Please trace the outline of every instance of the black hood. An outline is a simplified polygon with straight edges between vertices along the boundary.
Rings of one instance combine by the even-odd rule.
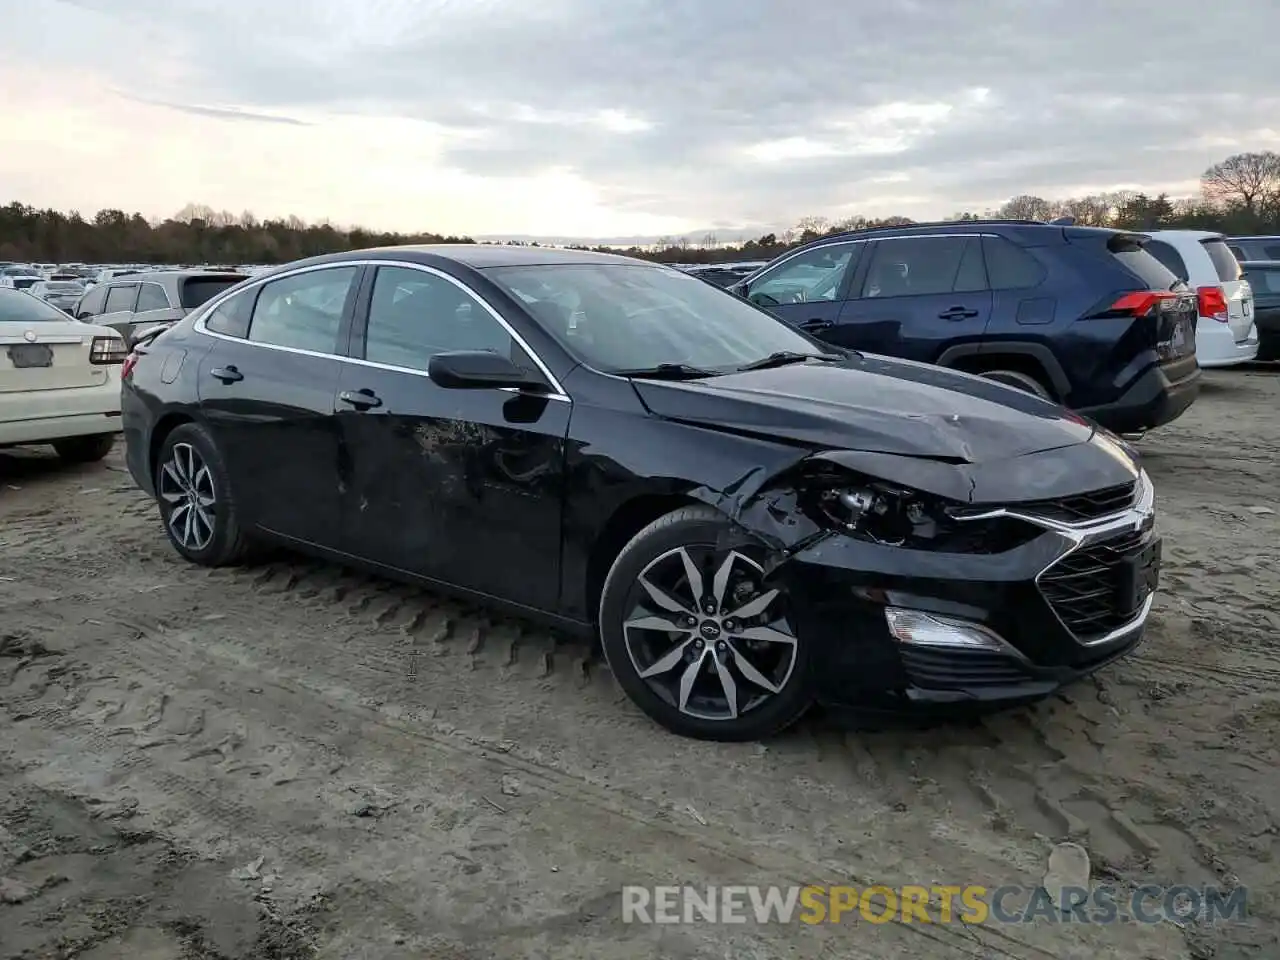
[[[839,363],[811,362],[684,382],[632,380],[644,404],[655,415],[682,422],[788,440],[818,449],[838,449],[919,457],[969,464],[990,463],[1088,442],[1095,427],[1058,406],[1001,384],[937,367],[876,356]]]

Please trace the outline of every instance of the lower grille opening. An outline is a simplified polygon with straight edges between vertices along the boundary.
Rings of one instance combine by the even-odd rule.
[[[1126,560],[1141,548],[1145,535],[1139,531],[1077,550],[1057,562],[1038,578],[1040,590],[1063,623],[1079,638],[1084,639],[1105,634],[1133,620],[1141,610],[1141,604],[1132,607],[1122,596],[1122,577]]]
[[[1027,681],[1031,676],[1016,658],[999,653],[979,651],[956,651],[903,645],[901,649],[902,662],[911,683],[915,686],[928,689],[970,689],[987,686],[1006,686]]]

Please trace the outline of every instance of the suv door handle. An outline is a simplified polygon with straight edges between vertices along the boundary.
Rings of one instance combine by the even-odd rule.
[[[371,389],[365,388],[354,392],[342,391],[337,398],[342,402],[354,407],[361,411],[382,406],[382,401]]]
[[[943,319],[950,320],[959,320],[977,317],[980,311],[965,308],[961,306],[954,306],[939,313],[938,316]]]
[[[807,331],[816,331],[828,329],[835,325],[833,321],[817,318],[813,318],[802,322],[798,325],[800,329]]]
[[[229,384],[244,380],[244,375],[233,365],[229,365],[225,367],[217,367],[213,368],[209,371],[210,375],[226,384]]]

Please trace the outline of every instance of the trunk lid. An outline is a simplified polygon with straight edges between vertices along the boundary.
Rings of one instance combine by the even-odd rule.
[[[72,320],[31,323],[20,321],[0,321],[0,393],[6,393],[93,387],[105,383],[108,377],[107,367],[90,364],[90,348],[95,335],[105,335],[105,331]]]
[[[1242,342],[1247,339],[1254,322],[1254,309],[1252,288],[1248,281],[1244,279],[1241,267],[1225,240],[1221,238],[1208,238],[1200,242],[1215,268],[1227,305],[1227,321],[1236,342]]]

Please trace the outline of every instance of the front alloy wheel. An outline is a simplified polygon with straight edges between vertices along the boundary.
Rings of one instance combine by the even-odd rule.
[[[804,650],[790,623],[784,589],[768,582],[762,565],[752,556],[754,545],[740,538],[726,544],[727,520],[709,507],[688,507],[660,519],[639,534],[618,558],[606,584],[601,611],[605,651],[621,685],[647,713],[677,733],[710,739],[743,740],[769,735],[795,719],[808,704]]]

